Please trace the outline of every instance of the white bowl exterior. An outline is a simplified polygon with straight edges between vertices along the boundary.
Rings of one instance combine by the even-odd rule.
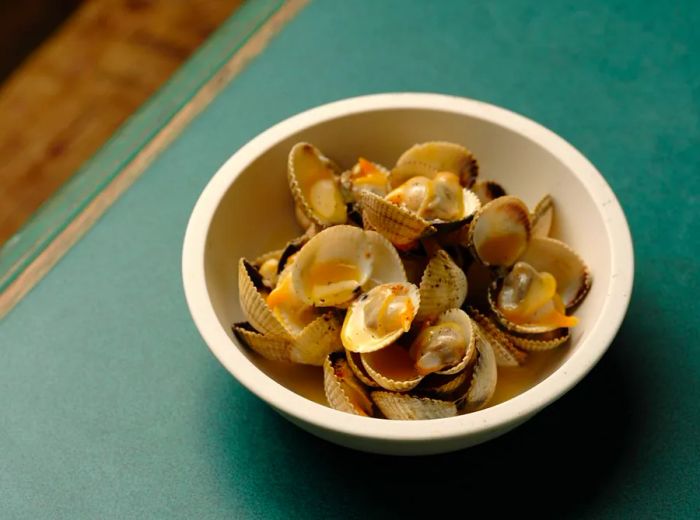
[[[195,205],[186,233],[183,250],[183,281],[188,305],[200,333],[216,357],[246,387],[305,430],[342,445],[367,451],[392,454],[430,454],[464,448],[503,434],[564,394],[596,364],[614,337],[627,310],[633,279],[633,254],[630,234],[621,206],[599,172],[570,144],[535,122],[499,107],[467,99],[435,94],[400,93],[372,95],[335,102],[301,113],[265,131],[236,152],[213,177]],[[285,375],[278,371],[272,379],[230,332],[230,324],[244,319],[237,302],[236,263],[239,256],[253,257],[279,246],[298,233],[285,176],[286,157],[291,146],[302,139],[313,143],[342,165],[350,166],[359,155],[391,166],[401,152],[414,143],[432,140],[454,141],[468,146],[480,161],[482,178],[497,180],[532,207],[543,194],[552,193],[557,208],[554,232],[581,254],[593,271],[593,289],[577,312],[581,322],[573,331],[572,348],[562,354],[561,366],[534,387],[508,401],[477,412],[447,419],[411,422],[364,418],[339,412],[309,400],[279,383]],[[314,372],[300,368],[317,387]]]

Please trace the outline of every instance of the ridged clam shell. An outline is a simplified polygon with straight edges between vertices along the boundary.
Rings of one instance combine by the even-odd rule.
[[[475,354],[475,339],[471,320],[465,312],[457,307],[446,311],[440,315],[433,321],[426,322],[423,329],[419,330],[408,352],[415,361],[416,372],[425,375],[433,373],[441,375],[453,375],[463,371],[472,360]],[[427,338],[432,339],[422,333],[432,327],[448,323],[456,324],[460,328],[462,336],[466,342],[464,352],[459,360],[449,365],[446,360],[438,355],[437,359],[431,356],[430,345],[423,343]],[[427,363],[423,360],[427,358]]]
[[[392,343],[409,329],[400,328],[390,331],[383,335],[377,335],[376,331],[371,330],[366,326],[367,318],[365,312],[367,303],[373,296],[376,291],[382,291],[388,288],[393,292],[402,296],[407,296],[411,304],[410,310],[412,311],[408,325],[414,320],[416,312],[420,305],[420,297],[418,288],[414,285],[406,282],[401,283],[385,284],[377,286],[353,302],[346,314],[341,333],[341,340],[344,347],[348,350],[359,353],[367,353],[377,351],[384,348]]]
[[[499,197],[504,196],[507,194],[504,188],[499,184],[494,181],[486,180],[475,182],[471,189],[479,199],[482,205],[484,205],[493,200]]]
[[[362,291],[367,291],[380,283],[405,282],[406,278],[402,262],[397,252],[390,242],[379,233],[347,225],[338,225],[323,230],[306,243],[299,252],[293,265],[291,275],[294,288],[299,297],[306,302],[318,306],[347,306],[354,296],[333,298],[329,296],[322,299],[314,299],[313,286],[308,284],[306,275],[315,263],[336,261],[357,266],[361,276],[356,281],[360,286]]]
[[[391,203],[371,192],[364,191],[359,194],[359,202],[363,212],[363,221],[367,223],[388,239],[391,243],[399,247],[406,247],[411,245],[418,239],[436,232],[436,228],[428,222],[407,209]]]
[[[464,370],[456,374],[449,376],[445,375],[431,374],[426,377],[416,389],[416,391],[431,397],[434,397],[445,400],[455,400],[464,395],[466,390],[467,379],[471,377],[471,371]]]
[[[498,294],[501,288],[503,280],[498,278],[490,285],[488,292],[488,299],[491,310],[494,316],[501,326],[510,331],[525,334],[539,334],[553,331],[559,328],[555,325],[535,324],[519,324],[511,321],[499,310],[497,303]]]
[[[504,332],[517,347],[526,351],[531,351],[536,352],[550,350],[560,346],[566,342],[570,337],[570,329],[566,328],[559,328],[552,331],[539,334],[520,334],[513,332]]]
[[[431,179],[439,172],[433,165],[427,163],[415,161],[408,161],[394,167],[389,174],[389,184],[391,189],[395,189],[414,177],[425,177]]]
[[[284,338],[263,335],[255,331],[248,329],[241,325],[234,325],[233,330],[234,334],[245,344],[254,351],[263,357],[270,360],[288,362],[290,361],[290,352],[291,344],[289,340]]]
[[[416,318],[419,322],[429,318],[434,318],[446,310],[461,307],[466,297],[468,288],[467,278],[462,270],[452,259],[446,251],[439,249],[431,257],[423,273],[419,287],[420,293],[420,306]]]
[[[362,353],[361,358],[363,366],[372,379],[383,388],[391,391],[404,392],[415,388],[424,377],[415,372],[413,365],[413,361],[406,350],[396,344],[392,344],[378,351],[367,353]],[[394,357],[395,359],[388,363],[385,361],[386,357]],[[389,366],[380,367],[382,363]],[[401,372],[402,368],[405,372]],[[401,377],[405,375],[409,377]]]
[[[238,277],[239,299],[242,310],[247,319],[258,332],[265,335],[279,337],[288,339],[290,336],[284,327],[274,315],[253,281],[254,274],[260,276],[254,269],[244,258],[239,259]]]
[[[288,181],[295,203],[301,212],[311,221],[321,226],[327,226],[346,223],[347,215],[343,196],[340,188],[339,169],[331,160],[326,157],[315,147],[309,143],[301,142],[293,146],[290,152],[288,160]],[[339,197],[337,211],[332,217],[325,217],[314,210],[302,188],[304,182],[303,179],[307,171],[316,169],[326,169],[333,173],[335,182]],[[303,219],[298,219],[304,228]]]
[[[379,384],[375,382],[367,372],[362,363],[361,356],[360,354],[346,350],[345,353],[347,362],[356,377],[365,385],[369,387],[378,388]]]
[[[481,203],[477,196],[473,192],[466,188],[463,188],[462,192],[463,200],[463,208],[464,210],[461,218],[453,221],[432,221],[430,222],[440,234],[451,232],[463,228],[472,220],[474,216],[481,207]]]
[[[335,315],[329,313],[317,318],[303,329],[301,333],[295,338],[289,352],[290,360],[296,363],[307,364],[317,366],[322,366],[325,360],[331,352],[335,352],[342,351],[342,345],[340,339],[341,322]]]
[[[300,204],[295,202],[294,207],[294,211],[295,217],[298,223],[302,229],[306,229],[315,223],[309,218]]]
[[[396,166],[401,166],[407,163],[422,163],[433,167],[436,172],[448,171],[456,174],[460,179],[460,183],[467,188],[473,184],[478,175],[479,170],[477,161],[472,153],[463,146],[454,143],[434,141],[414,145],[402,154],[398,160]]]
[[[509,266],[514,264],[525,251],[530,240],[531,232],[531,226],[529,212],[523,201],[514,196],[503,196],[492,201],[483,206],[475,215],[471,222],[469,232],[469,241],[475,255],[482,263],[492,266]],[[487,247],[495,238],[508,236],[511,240],[502,247]]]
[[[486,406],[494,394],[497,382],[497,365],[495,355],[490,344],[485,341],[478,335],[476,338],[476,345],[478,356],[474,368],[471,383],[468,391],[464,398],[464,407],[467,412],[476,411]]]
[[[499,329],[490,319],[476,310],[470,308],[469,312],[472,318],[476,334],[478,335],[492,347],[498,366],[503,366],[512,367],[521,365],[527,360],[527,353],[522,351],[511,341],[511,337],[507,334]]]
[[[363,386],[354,376],[345,359],[341,355],[331,354],[325,360],[323,366],[325,395],[331,408],[351,414],[366,416],[372,416],[372,402]],[[354,395],[355,399],[350,398]]]
[[[464,331],[468,341],[467,347],[465,353],[460,362],[455,365],[436,372],[436,374],[443,375],[453,375],[463,371],[472,360],[476,354],[476,336],[473,329],[473,324],[468,314],[459,308],[455,308],[447,311],[438,318],[438,324],[442,321],[449,322],[455,322],[459,323]]]
[[[549,237],[534,237],[530,242],[527,249],[518,260],[528,263],[538,271],[551,273],[557,281],[557,292],[561,297],[566,308],[571,309],[581,302],[588,292],[592,284],[592,277],[589,269],[579,255],[563,242]]]
[[[532,228],[532,237],[546,237],[550,234],[554,213],[554,201],[550,195],[545,195],[538,203],[532,212],[531,216]]]
[[[387,419],[398,420],[425,420],[452,417],[457,415],[457,409],[454,403],[440,400],[381,391],[373,391],[370,396],[378,408]]]

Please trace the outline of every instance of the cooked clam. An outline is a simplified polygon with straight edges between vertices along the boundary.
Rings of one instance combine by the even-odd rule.
[[[474,254],[482,263],[492,266],[512,266],[525,251],[530,240],[531,232],[531,226],[529,212],[526,205],[518,198],[511,196],[504,196],[493,200],[482,207],[475,215],[470,225],[470,237]]]
[[[275,317],[285,328],[292,335],[298,334],[318,316],[315,307],[309,304],[298,295],[292,282],[291,269],[292,269],[290,264],[280,275],[276,286],[269,294],[266,299],[267,305]]]
[[[352,194],[353,199],[357,199],[359,192],[364,191],[369,191],[383,197],[389,192],[389,171],[379,164],[359,157],[358,161],[352,169],[345,172],[341,175],[341,182],[344,188]]]
[[[580,256],[564,243],[553,238],[543,237],[533,237],[526,250],[518,260],[529,263],[537,271],[550,273],[556,281],[557,291],[565,307],[570,310],[583,300],[592,285],[592,277],[589,269]]]
[[[410,329],[412,323],[420,304],[419,290],[415,285],[405,282],[384,284],[375,287],[355,300],[346,313],[341,334],[342,345],[349,351],[360,353],[372,352],[383,348],[392,343]]]
[[[273,289],[276,285],[279,272],[279,264],[284,250],[275,250],[262,255],[253,261],[252,264],[260,275],[262,279],[262,284],[269,289]]]
[[[423,272],[420,282],[420,306],[417,316],[418,321],[436,317],[441,313],[449,309],[461,307],[467,295],[467,278],[463,270],[457,265],[446,251],[438,248],[431,256]]]
[[[450,172],[457,175],[462,186],[469,188],[473,183],[478,175],[478,164],[473,154],[462,146],[452,143],[435,141],[415,145],[402,154],[396,164],[397,168],[414,163],[424,165],[436,172]],[[398,186],[406,180],[398,177],[392,173],[392,187]]]
[[[440,224],[465,221],[481,206],[478,198],[470,191],[462,187],[457,176],[450,172],[438,172],[431,178],[420,176],[412,177],[385,196],[386,201],[409,210],[416,215],[433,224]]]
[[[362,157],[345,172],[310,143],[297,143],[289,154],[287,172],[297,218],[306,232],[281,249],[261,255],[253,261],[238,260],[239,302],[248,322],[233,325],[233,334],[259,356],[277,362],[322,365],[325,395],[331,408],[357,415],[402,420],[437,419],[480,410],[493,402],[500,371],[505,381],[499,400],[526,371],[513,368],[525,364],[530,356],[545,360],[547,354],[529,354],[555,348],[566,342],[577,319],[566,313],[580,303],[592,285],[590,271],[578,255],[562,242],[549,237],[554,215],[554,199],[547,194],[532,210],[494,181],[476,181],[479,167],[473,155],[461,145],[435,141],[415,145],[401,155],[391,171]]]
[[[475,346],[475,340],[472,328],[472,323],[468,315],[460,309],[456,308],[447,311],[439,316],[434,323],[429,322],[425,323],[412,344],[409,351],[410,355],[415,362],[415,367],[418,374],[425,375],[432,373],[451,375],[462,371],[473,358]]]
[[[321,226],[327,226],[346,223],[347,219],[347,207],[340,187],[339,168],[315,147],[308,143],[298,143],[291,150],[288,161],[288,179],[291,191],[296,204],[303,214],[311,221]]]
[[[359,202],[362,212],[364,225],[378,231],[397,247],[401,249],[408,249],[414,246],[418,239],[435,233],[436,229],[427,221],[406,208],[392,203],[369,191],[362,191],[359,196]]]
[[[578,322],[575,317],[566,315],[564,305],[560,296],[557,292],[557,281],[550,273],[538,271],[526,262],[518,261],[505,278],[495,283],[489,291],[492,309],[503,325],[516,332],[535,333],[548,332],[556,329],[575,326]],[[492,295],[496,292],[495,301]]]
[[[299,297],[307,303],[318,307],[339,306],[347,306],[361,293],[381,283],[396,282],[404,282],[406,278],[402,263],[394,247],[378,233],[351,226],[332,226],[322,231],[313,237],[298,253],[291,270],[291,277],[294,288]]]

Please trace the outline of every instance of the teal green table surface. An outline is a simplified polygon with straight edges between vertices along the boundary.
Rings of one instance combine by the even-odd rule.
[[[508,510],[574,517],[697,518],[700,514],[700,370],[698,193],[700,189],[700,4],[695,1],[489,2],[315,1],[301,11],[177,138],[90,231],[0,324],[0,518],[386,518],[443,514],[452,502],[466,518],[478,509],[497,514]],[[180,280],[180,251],[188,216],[200,191],[226,158],[256,134],[289,115],[324,102],[367,93],[404,90],[441,92],[471,97],[507,107],[539,121],[572,142],[602,171],[626,210],[635,243],[636,279],[629,313],[611,349],[591,374],[565,397],[516,430],[490,443],[450,455],[413,459],[366,455],[324,443],[291,425],[239,385],[210,355],[188,316]]]

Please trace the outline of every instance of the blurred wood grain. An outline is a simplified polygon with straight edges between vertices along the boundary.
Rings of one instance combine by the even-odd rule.
[[[0,88],[0,244],[9,238],[35,210],[61,186],[114,132],[242,2],[242,0],[86,0],[60,28],[23,62]]]

